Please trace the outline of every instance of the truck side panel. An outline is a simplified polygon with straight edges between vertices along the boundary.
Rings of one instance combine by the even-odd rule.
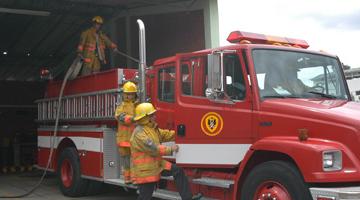
[[[83,175],[87,176],[98,177],[103,177],[103,151],[102,147],[103,137],[103,133],[89,130],[87,131],[70,131],[62,130],[58,132],[57,136],[54,140],[55,140],[53,157],[51,165],[52,170],[56,171],[57,165],[57,159],[60,155],[62,150],[67,147],[62,146],[59,148],[64,140],[70,140],[75,146],[79,154],[81,170]],[[39,146],[38,163],[39,167],[45,168],[47,163],[48,158],[51,147],[51,135],[54,134],[50,131],[43,130],[39,130],[38,135],[38,148]]]

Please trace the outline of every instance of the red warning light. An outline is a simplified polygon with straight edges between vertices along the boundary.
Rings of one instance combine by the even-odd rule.
[[[279,45],[290,46],[299,48],[305,48],[305,49],[309,47],[308,43],[305,40],[297,39],[283,37],[273,36],[261,34],[247,32],[239,31],[234,31],[229,34],[229,35],[227,39],[230,43],[238,43],[243,44],[245,43],[242,41],[248,41],[254,44],[264,44]]]

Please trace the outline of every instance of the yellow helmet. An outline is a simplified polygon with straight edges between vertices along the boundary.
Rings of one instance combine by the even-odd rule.
[[[123,86],[123,88],[122,88],[124,93],[135,93],[137,92],[137,88],[136,84],[133,84],[135,83],[128,81],[130,82],[126,82]]]
[[[99,24],[103,24],[103,18],[100,16],[96,16],[92,18],[92,22],[98,23]]]
[[[137,121],[145,117],[155,113],[156,111],[156,110],[152,104],[150,103],[142,103],[138,105],[135,109],[135,115],[134,120]]]

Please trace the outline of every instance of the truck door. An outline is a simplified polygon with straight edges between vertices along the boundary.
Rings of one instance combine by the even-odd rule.
[[[157,118],[157,122],[161,128],[171,129],[175,129],[174,120],[175,94],[175,63],[170,63],[165,65],[157,67],[154,75],[156,80],[154,84],[155,89],[154,90],[155,94],[152,96],[156,97],[152,99],[152,100],[157,110],[156,116]]]
[[[252,141],[251,126],[251,119],[252,117],[250,87],[247,80],[247,76],[243,60],[237,53],[224,54],[224,88],[227,95],[231,101],[223,102],[216,102],[205,97],[205,91],[207,87],[207,59],[206,55],[185,59],[181,59],[177,72],[178,76],[176,88],[180,88],[176,91],[177,99],[174,116],[177,135],[176,142],[180,147],[180,149],[176,156],[176,163],[186,165],[207,165],[225,166],[228,167],[235,166],[242,160]]]

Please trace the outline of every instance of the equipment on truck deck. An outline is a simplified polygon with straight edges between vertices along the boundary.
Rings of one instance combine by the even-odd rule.
[[[76,78],[79,74],[81,70],[83,63],[83,58],[79,56],[77,56],[71,65],[70,68],[72,68],[72,72],[69,77],[69,80],[72,80]]]

